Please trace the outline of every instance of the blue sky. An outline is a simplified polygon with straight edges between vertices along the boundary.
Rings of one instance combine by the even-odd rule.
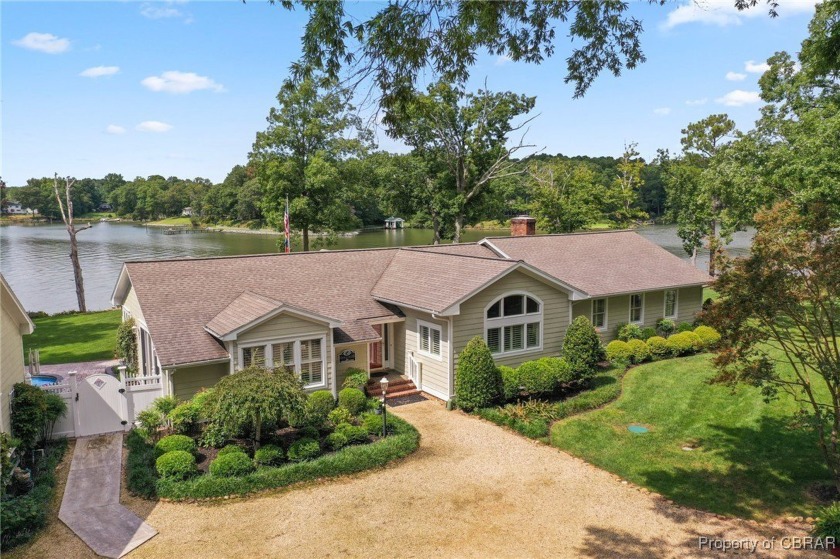
[[[306,19],[303,11],[289,12],[261,0],[213,2],[0,2],[2,49],[2,176],[11,187],[23,184],[27,178],[53,174],[98,177],[113,171],[130,178],[154,174],[222,180],[232,166],[245,162],[256,132],[264,128],[265,119],[291,63],[299,56],[299,39]],[[813,2],[781,2],[779,19],[770,19],[762,6],[745,15],[736,12],[729,1],[708,0],[699,5],[683,1],[661,7],[633,3],[632,12],[645,23],[643,46],[649,61],[617,78],[603,74],[583,99],[572,99],[572,86],[563,83],[567,50],[559,39],[556,56],[539,66],[514,63],[491,55],[482,56],[471,74],[474,88],[486,83],[491,90],[508,90],[537,96],[536,118],[526,139],[548,153],[575,155],[620,155],[626,142],[636,141],[643,156],[652,157],[658,147],[679,150],[680,130],[688,123],[717,112],[727,112],[742,129],[749,129],[758,115],[757,83],[764,61],[777,50],[798,51],[813,10]],[[349,4],[353,14],[371,13],[377,3]],[[401,146],[379,134],[382,149],[401,150]]]

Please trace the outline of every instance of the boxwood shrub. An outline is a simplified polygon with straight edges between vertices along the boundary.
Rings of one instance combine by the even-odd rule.
[[[264,467],[244,476],[238,477],[197,476],[184,481],[162,478],[156,483],[159,497],[175,500],[211,498],[232,495],[244,495],[263,490],[287,486],[295,483],[355,473],[383,466],[392,461],[406,456],[418,448],[419,434],[414,427],[397,417],[389,415],[389,436],[367,445],[353,445],[308,461],[285,464],[279,467]]]
[[[681,356],[689,354],[695,351],[696,347],[699,343],[699,337],[693,332],[680,332],[671,336],[667,340],[667,344],[673,356]]]
[[[231,452],[223,455],[217,455],[217,458],[210,463],[209,470],[212,475],[221,477],[242,476],[247,474],[254,470],[254,464],[250,458],[243,452]]]
[[[347,438],[348,444],[354,444],[365,443],[369,441],[367,428],[360,426],[355,426],[348,423],[344,423],[338,425],[335,429],[334,433],[339,433],[343,435]]]
[[[289,460],[293,462],[299,462],[315,458],[321,453],[319,442],[312,438],[305,437],[296,441],[289,447],[287,455]]]
[[[500,400],[502,396],[502,379],[498,369],[494,362],[491,351],[481,336],[476,336],[470,340],[459,355],[455,381],[455,389],[457,405],[466,411],[487,406]]]
[[[343,388],[338,395],[338,405],[348,411],[354,416],[362,412],[365,408],[367,399],[364,392],[356,388]]]
[[[631,362],[633,355],[633,351],[627,342],[620,340],[613,340],[607,345],[606,350],[607,359],[613,363],[627,363]]]
[[[331,411],[328,415],[328,422],[335,426],[344,423],[350,423],[352,420],[352,414],[345,408],[341,407],[337,407]]]
[[[191,401],[180,403],[171,411],[166,415],[175,433],[186,435],[194,432],[198,425],[200,410],[199,406]]]
[[[234,453],[247,454],[244,448],[236,444],[228,444],[222,448],[218,451],[217,456],[222,456]]]
[[[282,448],[278,446],[270,444],[262,446],[254,452],[254,463],[258,466],[276,466],[282,463],[285,456]]]
[[[335,408],[336,402],[331,392],[327,390],[318,390],[308,395],[306,403],[306,413],[308,422],[313,425],[318,426],[322,426],[327,420],[329,413]]]
[[[556,387],[555,379],[550,368],[547,363],[541,360],[534,360],[522,363],[517,369],[519,380],[526,393],[533,396],[552,394]]]
[[[498,367],[502,380],[502,396],[505,401],[509,401],[518,398],[522,390],[518,372],[515,368],[503,365]]]
[[[196,444],[193,438],[186,435],[176,435],[164,436],[155,446],[155,450],[158,457],[169,452],[176,451],[184,451],[191,454],[195,453],[196,449]]]
[[[383,427],[383,419],[381,415],[374,413],[366,413],[361,416],[360,421],[362,427],[371,435],[381,436]],[[390,422],[390,416],[389,415],[388,421]]]
[[[618,333],[617,338],[621,341],[627,342],[632,339],[642,339],[642,328],[635,324],[624,324],[618,329]]]
[[[651,354],[648,345],[643,341],[638,339],[634,339],[627,342],[627,343],[632,353],[632,362],[638,364],[650,360]]]
[[[161,478],[187,479],[197,473],[196,462],[195,456],[191,453],[183,450],[172,450],[156,458],[155,467]]]
[[[714,328],[707,326],[699,326],[694,331],[700,339],[705,349],[713,348],[720,342],[721,336]]]
[[[646,342],[650,351],[651,357],[654,359],[664,359],[672,356],[672,351],[666,339],[659,336],[650,337]]]
[[[581,316],[573,320],[566,332],[563,343],[563,357],[571,368],[572,374],[577,378],[586,378],[595,373],[598,364],[604,357],[604,350],[600,337],[588,318]]]
[[[348,438],[343,434],[339,432],[334,432],[329,434],[326,438],[326,443],[329,448],[333,450],[338,450],[342,448],[348,444]]]

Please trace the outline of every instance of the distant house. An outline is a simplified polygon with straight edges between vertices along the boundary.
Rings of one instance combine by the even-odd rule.
[[[23,345],[22,335],[31,334],[34,330],[34,324],[4,278],[0,274],[0,369],[2,373],[0,377],[0,431],[8,433],[10,429],[10,398],[14,384],[24,382],[25,375]]]
[[[402,229],[404,226],[405,219],[398,217],[388,217],[385,221],[385,229]]]
[[[186,207],[182,209],[181,216],[187,217],[191,217],[192,215],[192,208],[190,207]]]
[[[23,215],[27,213],[27,209],[23,208],[22,204],[20,202],[8,200],[6,205],[3,209],[3,213],[11,215]]]
[[[111,300],[138,324],[141,374],[164,376],[162,393],[184,399],[247,366],[289,367],[299,375],[307,390],[326,389],[337,393],[350,367],[372,372],[398,371],[420,390],[444,400],[452,399],[459,355],[472,337],[485,339],[497,363],[515,367],[530,359],[560,354],[566,330],[576,316],[588,317],[606,342],[612,339],[619,323],[634,323],[647,328],[666,316],[678,322],[692,321],[702,305],[702,290],[709,276],[633,231],[611,231],[563,235],[534,235],[534,220],[527,216],[512,219],[511,237],[489,237],[478,242],[449,245],[129,262],[123,266]]]
[[[111,204],[105,203],[103,203],[98,206],[98,211],[101,212],[109,212],[113,210],[113,208]]]

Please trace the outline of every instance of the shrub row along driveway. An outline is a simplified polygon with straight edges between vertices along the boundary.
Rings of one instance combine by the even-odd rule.
[[[214,557],[422,557],[429,556],[462,557],[694,557],[711,555],[698,549],[698,537],[759,540],[805,533],[789,525],[756,525],[743,521],[720,520],[711,515],[674,507],[658,497],[628,487],[609,474],[568,455],[459,412],[447,412],[436,402],[423,402],[398,408],[395,412],[418,428],[423,438],[418,452],[384,470],[262,496],[211,504],[159,503],[140,512],[161,533],[129,555],[129,559],[171,557],[180,559]]]

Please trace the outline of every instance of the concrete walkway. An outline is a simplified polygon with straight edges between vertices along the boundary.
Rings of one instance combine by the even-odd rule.
[[[121,557],[156,535],[157,531],[119,503],[120,489],[122,445],[122,434],[108,434],[77,439],[75,449],[58,518],[72,530],[98,555],[114,559]]]
[[[71,371],[77,372],[78,378],[83,378],[92,374],[104,373],[108,373],[112,367],[119,365],[119,360],[115,359],[105,360],[43,365],[40,366],[40,374],[55,376],[59,378],[59,382],[63,382],[67,380]]]

